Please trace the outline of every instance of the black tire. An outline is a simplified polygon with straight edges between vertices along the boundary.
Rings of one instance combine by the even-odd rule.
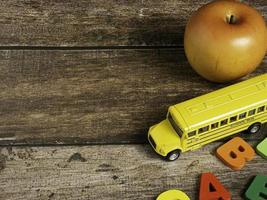
[[[253,124],[247,129],[247,133],[251,134],[255,134],[260,132],[262,125],[262,124],[258,122]]]
[[[166,157],[165,157],[167,161],[174,161],[179,158],[181,151],[177,149],[177,150],[172,151],[168,153]]]

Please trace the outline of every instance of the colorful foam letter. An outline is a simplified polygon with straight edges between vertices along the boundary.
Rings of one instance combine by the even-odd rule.
[[[217,151],[217,157],[221,159],[224,163],[234,170],[238,170],[242,169],[245,165],[246,161],[248,161],[252,160],[255,154],[255,152],[254,150],[249,144],[239,137],[236,137],[231,140],[218,148]]]
[[[267,138],[265,138],[261,143],[257,145],[256,150],[257,148],[257,153],[264,158],[267,159]]]
[[[199,196],[199,200],[229,200],[231,199],[231,195],[225,188],[212,173],[204,173],[201,175],[200,184],[200,189]]]
[[[158,196],[156,200],[190,200],[190,198],[183,192],[179,190],[169,190],[167,191],[166,191],[162,193]]]
[[[253,181],[247,190],[245,194],[245,197],[249,200],[266,200],[267,198],[267,176],[259,175],[257,175],[254,179]]]

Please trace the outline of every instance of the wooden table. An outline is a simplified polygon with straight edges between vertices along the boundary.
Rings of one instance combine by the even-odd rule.
[[[159,193],[172,188],[181,189],[189,195],[192,200],[197,199],[199,183],[199,177],[202,172],[213,172],[231,192],[234,200],[242,199],[243,193],[253,177],[259,173],[267,174],[267,162],[258,156],[241,171],[235,172],[223,165],[214,155],[214,151],[222,142],[216,142],[199,150],[183,154],[177,162],[165,162],[158,157],[147,143],[146,136],[148,127],[162,120],[165,116],[168,106],[214,90],[225,86],[225,84],[215,84],[204,80],[191,69],[185,57],[182,44],[184,28],[187,20],[193,11],[209,1],[183,0],[148,0],[144,1],[108,0],[69,0],[65,1],[9,0],[1,3],[0,10],[0,168],[0,199],[24,200],[29,199],[125,199],[132,200],[155,199]],[[267,11],[267,2],[263,0],[253,1],[245,1],[260,10],[266,19]],[[266,136],[266,127],[259,136],[242,136],[254,146]],[[245,79],[267,72],[267,58],[259,68]]]

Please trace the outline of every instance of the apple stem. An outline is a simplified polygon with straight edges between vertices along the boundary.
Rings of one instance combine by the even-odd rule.
[[[228,22],[230,24],[235,24],[235,20],[236,22],[235,17],[234,15],[230,15],[230,19],[229,17]]]
[[[228,23],[233,24],[234,22],[234,16],[232,14],[230,17],[230,22]]]

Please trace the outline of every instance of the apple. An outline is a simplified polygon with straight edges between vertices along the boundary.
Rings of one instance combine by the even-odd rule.
[[[225,82],[241,78],[256,69],[264,57],[267,49],[267,34],[266,25],[264,19],[258,11],[251,7],[243,3],[231,0],[218,0],[203,6],[194,13],[187,23],[184,38],[185,53],[190,64],[197,73],[209,80],[215,82]]]

